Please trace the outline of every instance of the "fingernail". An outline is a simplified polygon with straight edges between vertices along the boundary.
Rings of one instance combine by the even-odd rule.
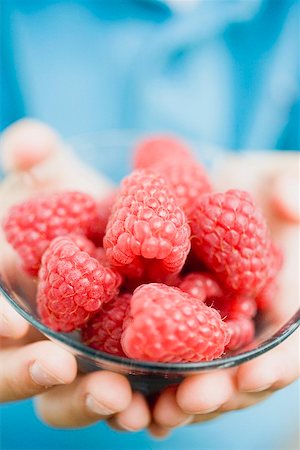
[[[194,419],[194,415],[191,415],[189,416],[183,420],[183,421],[176,425],[176,427],[182,427],[191,423]]]
[[[48,371],[38,362],[36,361],[30,366],[29,370],[31,377],[35,383],[39,384],[39,385],[47,387],[59,384],[64,384],[64,382]]]
[[[266,390],[270,389],[273,383],[270,383],[265,385],[254,389],[241,389],[243,392],[248,393],[255,393],[262,392]]]
[[[90,394],[88,394],[86,398],[86,406],[89,410],[95,414],[100,415],[110,415],[114,413],[116,411],[113,411],[100,403]]]
[[[133,427],[131,427],[122,423],[118,421],[118,426],[122,429],[126,431],[133,432],[135,432],[140,431],[138,430]]]
[[[220,405],[216,405],[212,407],[199,411],[196,413],[194,414],[200,414],[198,415],[204,414],[202,415],[207,414],[214,412],[219,409],[221,405],[219,404]]]

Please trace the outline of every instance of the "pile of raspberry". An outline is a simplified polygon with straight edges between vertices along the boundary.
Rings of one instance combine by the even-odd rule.
[[[12,207],[3,224],[6,237],[17,253],[23,269],[36,280],[37,290],[36,296],[37,310],[42,322],[54,331],[68,333],[79,329],[84,343],[98,350],[115,355],[141,360],[163,362],[188,362],[209,361],[229,352],[249,345],[255,337],[255,318],[257,311],[269,308],[276,297],[278,273],[282,264],[282,255],[270,237],[266,221],[249,193],[235,189],[224,192],[215,192],[205,168],[198,162],[186,144],[170,136],[154,136],[139,143],[134,154],[134,170],[109,197],[99,201],[82,192],[59,192],[36,197]]]

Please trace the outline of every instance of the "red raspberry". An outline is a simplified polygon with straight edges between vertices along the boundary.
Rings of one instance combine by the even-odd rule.
[[[39,274],[39,281],[37,299],[39,312],[43,322],[54,330],[68,332],[80,327],[89,319],[90,314],[98,311],[102,304],[117,295],[121,281],[120,276],[111,269],[103,267],[97,260],[78,248],[69,237],[58,237],[52,241],[42,257],[42,262]]]
[[[226,344],[226,349],[231,350],[236,350],[250,343],[253,339],[255,334],[255,330],[254,321],[245,317],[241,317],[234,319],[226,321],[230,335],[230,339],[227,345]]]
[[[226,321],[229,319],[236,319],[240,317],[247,318],[251,319],[255,317],[257,310],[255,299],[246,295],[242,295],[233,293],[231,294],[226,294],[221,297],[216,297],[207,302],[208,305],[213,307],[219,311],[222,318]]]
[[[184,277],[178,285],[179,289],[204,302],[209,298],[214,297],[221,297],[223,294],[223,292],[215,278],[212,274],[203,272],[201,273],[190,273]]]
[[[255,299],[257,307],[259,310],[264,311],[270,309],[278,297],[279,289],[279,285],[277,281],[277,280],[270,279],[266,285]]]
[[[190,229],[185,215],[181,208],[177,206],[175,198],[164,178],[158,175],[145,171],[135,171],[123,181],[118,199],[115,204],[107,226],[104,244],[108,260],[112,266],[116,266],[119,270],[126,272],[129,266],[141,269],[136,277],[151,280],[162,280],[170,274],[179,272],[183,266],[190,248]]]
[[[134,160],[134,169],[143,169],[148,168],[154,164],[165,160],[184,159],[193,159],[193,155],[187,145],[179,139],[173,136],[163,135],[159,135],[147,138],[140,142],[135,149]]]
[[[112,191],[108,196],[101,200],[97,202],[97,220],[91,224],[90,233],[91,238],[97,246],[103,246],[103,236],[104,238],[106,228],[112,209],[117,197],[117,191]]]
[[[195,302],[194,298],[176,288],[156,283],[141,286],[136,289],[131,300],[129,314],[124,325],[124,330],[121,341],[123,350],[128,357],[144,360],[164,362],[195,362],[204,360],[208,361],[218,357],[222,354],[229,338],[226,324],[222,321],[218,312],[201,302]]]
[[[256,208],[251,197],[247,192],[236,190],[231,190],[223,193],[206,194],[198,200],[191,215],[191,227],[194,238],[192,242],[193,249],[196,254],[209,268],[215,272],[219,280],[231,290],[255,295],[262,289],[268,278],[271,268],[270,247],[271,243],[266,223],[261,213]]]
[[[188,217],[196,200],[203,195],[212,191],[212,187],[204,167],[200,164],[191,160],[176,160],[165,160],[151,167],[152,170],[165,176],[173,190],[177,199],[179,206],[183,208]]]
[[[120,356],[125,356],[125,355],[121,346],[121,337],[123,329],[123,322],[130,303],[131,295],[129,294],[124,294],[114,298],[114,299],[109,302],[102,305],[100,310],[92,317],[82,330],[82,339],[84,343],[98,350]]]
[[[23,268],[30,274],[37,275],[40,265],[42,255],[47,248],[51,240],[56,237],[66,235],[72,233],[90,236],[91,229],[95,229],[98,221],[98,215],[96,202],[90,195],[79,192],[61,192],[31,199],[13,207],[11,209],[3,227],[8,241],[15,249],[21,258]]]
[[[269,309],[276,300],[279,292],[279,288],[278,275],[284,263],[283,254],[280,248],[272,241],[271,248],[271,270],[266,284],[262,290],[256,298],[256,302],[258,309],[263,310]]]
[[[90,256],[95,257],[96,253],[98,250],[92,242],[84,236],[82,235],[77,235],[73,233],[72,233],[68,235],[68,238],[72,240],[75,245],[79,248],[79,250],[83,251],[89,254]]]

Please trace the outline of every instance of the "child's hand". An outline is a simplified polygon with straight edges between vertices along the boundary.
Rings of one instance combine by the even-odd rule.
[[[187,377],[176,390],[171,388],[162,393],[154,408],[153,415],[154,422],[150,427],[150,431],[157,436],[167,434],[172,428],[186,424],[211,420],[226,412],[248,407],[265,399],[276,390],[283,388],[298,378],[300,374],[299,349],[299,330],[280,346],[257,358],[236,368]],[[285,263],[281,279],[281,294],[272,307],[272,313],[280,326],[292,316],[299,306],[299,285],[298,277],[299,247],[297,243],[299,239],[299,179],[295,183],[297,168],[299,164],[299,155],[295,153],[278,153],[271,154],[254,154],[247,157],[231,157],[222,172],[216,179],[222,179],[220,189],[225,190],[233,186],[251,191],[255,194],[267,214],[274,237],[281,245],[285,254]],[[284,186],[290,187],[285,191]]]
[[[78,427],[92,423],[101,419],[108,419],[112,426],[122,429],[138,430],[147,426],[150,421],[150,413],[145,400],[140,394],[132,394],[128,380],[122,375],[101,371],[85,375],[77,375],[77,364],[74,356],[56,344],[48,340],[29,325],[9,306],[5,299],[0,296],[1,315],[0,320],[1,357],[0,386],[0,402],[13,401],[37,395],[37,409],[42,418],[51,425],[59,427]],[[23,120],[11,127],[3,134],[1,141],[1,157],[8,174],[0,186],[0,221],[8,206],[41,190],[50,190],[54,188],[75,188],[103,196],[109,187],[108,183],[99,177],[95,183],[96,174],[80,164],[76,158],[65,150],[56,134],[49,128],[34,121]],[[0,271],[12,266],[17,273],[14,253],[6,243],[3,235],[0,230]],[[24,283],[31,283],[24,274],[19,273],[24,279]],[[66,166],[69,170],[66,174]]]

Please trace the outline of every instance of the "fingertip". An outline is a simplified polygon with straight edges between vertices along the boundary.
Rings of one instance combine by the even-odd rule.
[[[189,413],[185,413],[178,405],[176,398],[176,390],[173,386],[163,391],[156,403],[154,407],[153,413],[153,417],[156,424],[165,428],[172,428],[182,426],[187,424],[191,422],[193,418]]]
[[[171,433],[170,429],[165,428],[154,423],[151,423],[148,428],[148,433],[153,437],[160,440],[166,439],[170,434]]]
[[[1,157],[3,168],[7,171],[25,171],[30,169],[35,165],[43,161],[51,154],[55,152],[58,146],[59,140],[59,136],[52,128],[37,120],[33,119],[21,119],[8,127],[2,134],[0,141]]]
[[[207,414],[216,410],[231,397],[234,391],[234,386],[229,372],[223,371],[221,372],[209,373],[198,375],[193,375],[186,378],[179,386],[176,395],[176,400],[179,406],[185,413],[194,414]]]
[[[271,352],[271,353],[264,355],[246,363],[245,363],[238,368],[236,379],[238,388],[240,392],[260,392],[271,388],[274,383],[282,376],[282,362],[278,357],[277,352]]]
[[[132,393],[130,384],[126,377],[117,373],[105,371],[97,371],[99,372],[94,372],[85,376],[84,385],[80,388],[84,391],[92,395],[96,402],[104,406],[102,407],[112,413],[118,413],[128,408],[132,399]]]
[[[123,411],[115,416],[115,420],[117,425],[122,429],[126,431],[136,432],[145,428],[149,426],[151,419],[150,411],[147,403],[143,395],[138,392],[133,392],[132,399],[130,405]]]
[[[49,341],[39,341],[27,346],[28,359],[30,357],[31,361],[34,361],[33,365],[38,364],[45,374],[45,379],[47,379],[47,373],[51,377],[57,380],[59,384],[69,384],[73,382],[77,374],[77,363],[75,357],[69,352],[53,342]],[[43,380],[43,376],[41,376],[41,380]],[[43,384],[41,381],[39,384]],[[32,377],[32,370],[31,375]]]
[[[275,178],[272,188],[271,201],[271,205],[273,209],[281,218],[284,222],[294,224],[292,223],[300,224],[300,207],[299,188],[300,190],[299,174],[291,173],[282,173]]]

